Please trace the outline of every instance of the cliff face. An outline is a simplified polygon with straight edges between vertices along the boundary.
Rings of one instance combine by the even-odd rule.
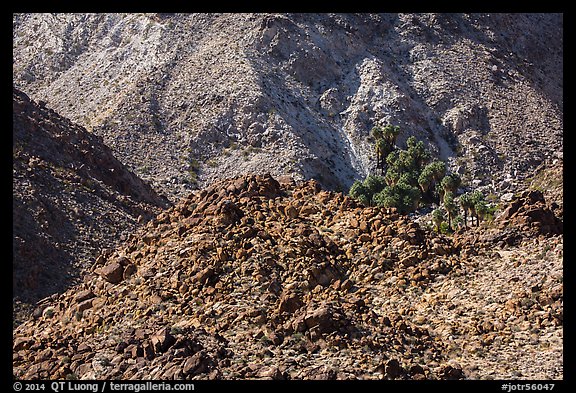
[[[101,138],[96,136],[45,107],[32,101],[23,92],[13,89],[13,271],[14,297],[20,301],[33,302],[56,292],[61,292],[86,269],[90,267],[102,248],[115,246],[141,222],[147,221],[168,205],[168,201],[158,195],[145,183],[130,171],[113,156],[109,148],[102,144]]]
[[[184,196],[190,188],[242,173],[292,174],[298,178],[314,178],[332,189],[344,189],[373,169],[373,148],[368,138],[370,128],[379,122],[390,122],[402,126],[401,145],[410,134],[425,140],[438,155],[447,160],[472,184],[490,186],[492,192],[512,191],[521,178],[543,162],[563,157],[563,16],[559,14],[172,14],[29,14],[13,16],[14,83],[34,98],[43,100],[55,110],[102,136],[120,160],[171,197]]]

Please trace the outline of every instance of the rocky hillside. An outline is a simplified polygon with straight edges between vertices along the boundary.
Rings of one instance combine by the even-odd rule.
[[[13,19],[13,80],[17,87],[103,138],[123,163],[175,200],[199,185],[243,173],[292,174],[298,178],[315,179],[328,188],[347,190],[351,183],[373,169],[373,149],[368,137],[370,128],[380,122],[398,124],[405,130],[399,140],[400,145],[412,134],[424,140],[473,186],[483,186],[496,193],[517,191],[519,182],[540,164],[563,157],[563,14],[261,14],[14,14]]]
[[[54,14],[13,14],[13,278],[14,284],[13,377],[27,379],[563,379],[563,14]],[[423,212],[406,216],[382,208],[362,206],[340,192],[375,169],[371,127],[385,122],[401,126],[400,147],[413,134],[464,179],[464,187],[480,188],[498,210],[494,219],[450,235],[437,234]]]
[[[44,102],[36,103],[21,91],[13,89],[13,291],[13,295],[17,303],[31,304],[47,296],[64,290],[71,285],[73,279],[77,280],[83,270],[90,267],[103,248],[113,248],[140,224],[149,220],[169,205],[167,199],[156,194],[149,185],[141,180],[114,157],[110,149],[103,144],[101,138],[92,134],[46,107]],[[15,318],[19,319],[20,308],[17,304]]]
[[[562,224],[559,206],[535,189],[515,196],[492,223],[446,238],[393,212],[378,208],[363,208],[342,194],[323,190],[315,180],[295,184],[290,178],[250,175],[219,182],[192,194],[159,215],[127,239],[122,247],[102,253],[91,271],[80,284],[42,304],[34,318],[14,329],[13,375],[20,379],[393,379],[563,379],[562,339],[563,335]]]

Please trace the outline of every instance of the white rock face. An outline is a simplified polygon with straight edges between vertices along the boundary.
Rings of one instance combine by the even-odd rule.
[[[98,134],[128,166],[174,199],[205,183],[244,172],[286,174],[301,178],[315,178],[329,188],[346,190],[351,183],[374,169],[373,147],[368,137],[370,129],[379,122],[401,125],[400,146],[412,134],[425,141],[436,155],[463,169],[469,179],[491,178],[499,182],[501,174],[516,170],[522,174],[563,150],[563,77],[562,16],[557,14],[473,15],[448,14],[289,14],[15,14],[13,18],[13,83],[36,100],[44,100],[49,107]],[[473,135],[480,143],[469,142]]]

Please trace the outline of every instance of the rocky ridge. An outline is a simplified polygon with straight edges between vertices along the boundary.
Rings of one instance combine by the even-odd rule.
[[[20,379],[387,379],[562,379],[562,299],[562,225],[549,226],[560,218],[537,190],[521,195],[504,210],[503,219],[488,227],[474,228],[453,238],[435,233],[390,210],[362,207],[342,194],[323,190],[317,181],[297,182],[287,177],[276,179],[268,175],[248,175],[218,182],[188,196],[132,234],[120,248],[103,252],[82,283],[41,305],[33,319],[14,329],[13,374]],[[533,233],[525,231],[523,216],[533,217],[529,227],[550,230]],[[501,242],[501,232],[517,234],[515,242]]]
[[[149,185],[141,180],[114,157],[110,149],[102,143],[101,138],[92,134],[46,107],[44,102],[36,103],[21,91],[13,89],[13,296],[17,302],[15,316],[16,321],[21,320],[20,305],[33,304],[44,297],[63,291],[87,269],[92,265],[99,252],[106,247],[113,248],[140,224],[149,220],[169,205],[168,200],[159,196]]]
[[[239,174],[270,172],[277,176],[289,173],[301,179],[314,178],[330,189],[347,189],[353,181],[373,170],[373,148],[368,137],[370,128],[381,121],[400,125],[405,132],[398,141],[401,145],[410,134],[423,140],[471,185],[496,193],[517,192],[523,177],[528,177],[541,162],[563,158],[563,14],[223,14],[15,14],[13,18],[13,76],[16,86],[102,137],[122,162],[175,201],[196,187]]]

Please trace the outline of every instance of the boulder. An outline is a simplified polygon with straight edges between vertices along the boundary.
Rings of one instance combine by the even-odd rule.
[[[294,218],[298,217],[299,213],[298,209],[294,206],[293,205],[289,205],[284,208],[284,213],[287,217],[291,219],[296,219]]]
[[[208,371],[210,364],[210,360],[207,356],[203,351],[199,351],[187,359],[184,363],[182,370],[183,376],[195,375],[203,373]]]
[[[98,274],[107,281],[113,284],[116,284],[122,281],[124,269],[122,265],[116,262],[113,262],[106,265],[101,268],[97,269],[96,273]]]
[[[464,374],[462,369],[460,366],[456,365],[443,365],[440,370],[439,375],[441,379],[450,380],[458,380],[464,378]]]
[[[74,296],[74,300],[78,303],[80,303],[88,299],[95,297],[95,294],[90,290],[84,290],[79,292]]]
[[[341,325],[343,318],[342,314],[327,305],[323,304],[316,308],[307,312],[304,317],[304,324],[307,329],[315,329],[320,334],[327,334],[333,332],[338,331]]]
[[[291,314],[303,306],[303,302],[300,295],[296,293],[292,292],[284,292],[281,296],[280,301],[279,299],[278,313],[286,312]]]
[[[385,376],[389,379],[394,379],[400,376],[402,369],[398,360],[396,359],[389,359],[386,363],[384,367],[384,372]]]
[[[177,340],[168,332],[170,331],[166,328],[162,328],[153,335],[150,339],[150,341],[156,353],[162,353],[167,351]]]

